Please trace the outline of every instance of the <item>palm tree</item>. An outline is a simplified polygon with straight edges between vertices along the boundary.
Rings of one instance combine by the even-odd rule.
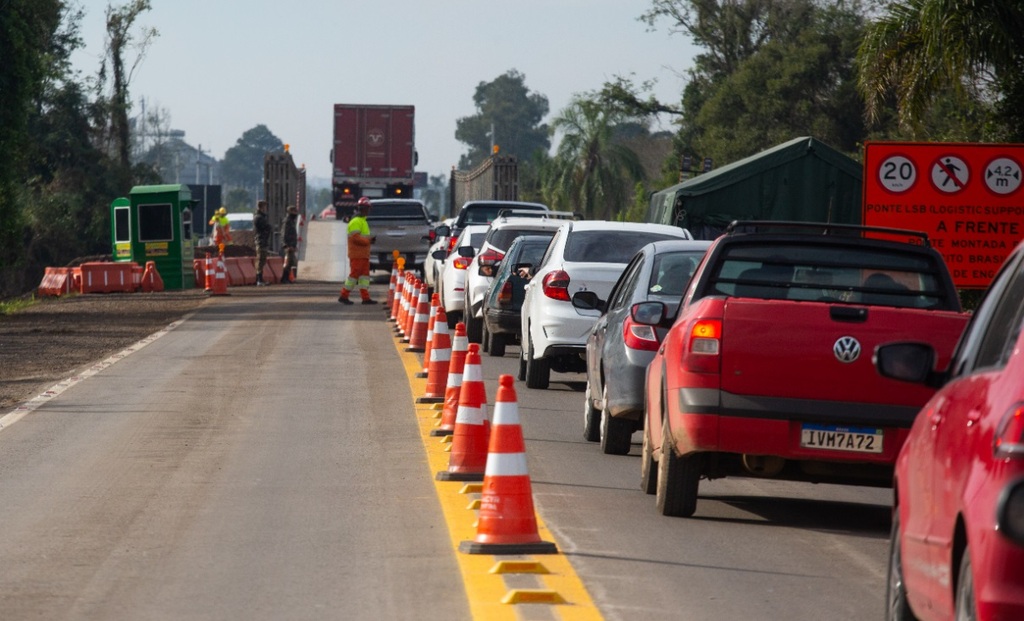
[[[871,24],[858,52],[859,86],[866,102],[868,118],[876,119],[889,97],[894,95],[901,124],[910,127],[917,126],[935,98],[950,92],[965,101],[1013,96],[1013,87],[1024,64],[1024,7],[1019,0],[906,0],[891,4],[879,20]]]
[[[600,217],[611,219],[630,205],[635,182],[644,179],[645,174],[637,153],[614,140],[616,127],[622,122],[631,119],[600,105],[597,101],[576,96],[564,110],[551,122],[552,134],[562,132],[562,138],[544,180],[545,197],[552,206],[581,211],[588,217]]]

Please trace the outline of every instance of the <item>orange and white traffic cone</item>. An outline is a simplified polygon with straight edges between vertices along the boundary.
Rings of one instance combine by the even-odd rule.
[[[525,444],[519,418],[517,399],[512,375],[501,375],[494,408],[494,418],[490,437],[477,524],[477,535],[473,540],[460,542],[460,552],[474,554],[552,554],[558,551],[554,543],[542,541],[539,535],[525,453]]]
[[[425,394],[417,399],[416,403],[441,403],[445,400],[445,396],[448,372],[452,355],[451,339],[447,329],[447,319],[442,308],[435,317],[435,330],[429,356],[430,356]],[[436,318],[442,319],[439,323]]]
[[[459,405],[452,440],[448,470],[437,473],[436,479],[448,481],[483,481],[487,460],[490,425],[486,412],[486,396],[481,367],[479,344],[471,343],[468,348],[459,399]]]
[[[431,436],[449,436],[454,432],[466,357],[469,345],[464,323],[458,321],[456,325],[455,334],[452,344],[452,354],[447,375],[442,416],[437,427],[431,431]]]
[[[401,297],[403,293],[404,273],[401,267],[401,258],[399,261],[399,270],[397,275],[395,292],[391,307],[391,311],[389,319],[397,323],[397,318],[399,310]]]
[[[228,292],[227,277],[226,268],[223,255],[220,255],[215,259],[216,265],[215,275],[211,295],[230,295]]]
[[[409,292],[407,304],[407,313],[404,318],[403,329],[403,337],[401,341],[409,343],[417,313],[421,286],[421,281],[414,276],[412,286]]]
[[[397,266],[397,262],[393,264],[390,277],[388,291],[385,304],[385,309],[389,311],[393,302],[396,286],[398,274]]]
[[[412,352],[424,352],[425,350],[427,332],[430,307],[426,284],[421,281],[418,290],[418,300],[416,300],[415,312],[411,324],[411,329],[409,333],[409,346],[405,351]]]
[[[412,274],[407,272],[403,288],[403,292],[399,307],[398,317],[396,321],[396,331],[400,337],[404,337],[406,333],[406,321],[408,317],[410,305],[409,298],[413,290],[414,278]]]
[[[426,341],[423,354],[423,366],[421,371],[415,375],[419,378],[426,378],[429,374],[429,362],[433,343],[436,319],[436,314],[438,309],[437,294],[432,295],[429,315],[427,325]]]
[[[204,264],[205,276],[205,286],[204,290],[207,292],[212,292],[216,273],[215,264],[211,254],[207,251]]]

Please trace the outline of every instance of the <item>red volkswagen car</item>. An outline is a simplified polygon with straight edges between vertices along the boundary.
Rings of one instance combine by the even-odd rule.
[[[921,410],[897,459],[894,484],[895,495],[887,593],[887,618],[932,620],[973,619],[991,621],[1024,619],[1024,330],[1024,242],[1008,258],[962,336],[949,368],[934,372],[935,351],[921,343],[891,343],[876,348],[875,363],[882,376],[942,387]]]

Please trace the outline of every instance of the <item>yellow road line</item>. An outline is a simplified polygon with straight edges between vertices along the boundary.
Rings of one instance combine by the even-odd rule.
[[[435,480],[435,473],[449,469],[449,453],[445,451],[446,444],[437,437],[429,435],[438,422],[436,406],[428,404],[415,404],[415,398],[426,393],[426,380],[415,376],[424,368],[421,360],[413,353],[404,351],[406,345],[396,338],[396,348],[403,362],[413,396],[413,401],[430,472],[447,523],[454,552],[461,571],[473,618],[491,620],[518,619],[517,605],[550,606],[555,617],[569,621],[593,621],[604,619],[565,555],[560,554],[499,556],[487,554],[469,554],[458,551],[460,543],[476,538],[476,512],[466,507],[473,499],[471,495],[480,491],[477,485]],[[537,515],[538,533],[543,541],[558,543]],[[515,588],[508,584],[514,581]]]

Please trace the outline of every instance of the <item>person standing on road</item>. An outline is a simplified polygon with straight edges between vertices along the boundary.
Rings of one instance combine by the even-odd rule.
[[[355,215],[348,221],[347,230],[348,257],[350,265],[350,273],[341,290],[338,301],[346,305],[353,304],[349,298],[350,292],[358,286],[363,304],[377,304],[370,297],[369,291],[370,277],[370,248],[373,240],[366,217],[370,210],[371,203],[367,197],[361,197],[358,201]]]
[[[273,228],[269,221],[267,214],[267,202],[264,200],[259,200],[253,217],[257,262],[256,268],[257,276],[256,286],[265,286],[269,284],[263,278],[264,269],[266,265],[272,236]]]
[[[223,255],[226,242],[231,242],[230,227],[230,223],[227,217],[227,212],[226,208],[222,206],[217,210],[209,221],[209,225],[212,229],[214,245],[218,247],[219,254]]]
[[[297,229],[298,211],[295,205],[289,205],[287,208],[287,213],[281,224],[284,256],[284,263],[281,283],[289,283],[294,282],[295,274],[297,270],[297,256],[298,234]]]

